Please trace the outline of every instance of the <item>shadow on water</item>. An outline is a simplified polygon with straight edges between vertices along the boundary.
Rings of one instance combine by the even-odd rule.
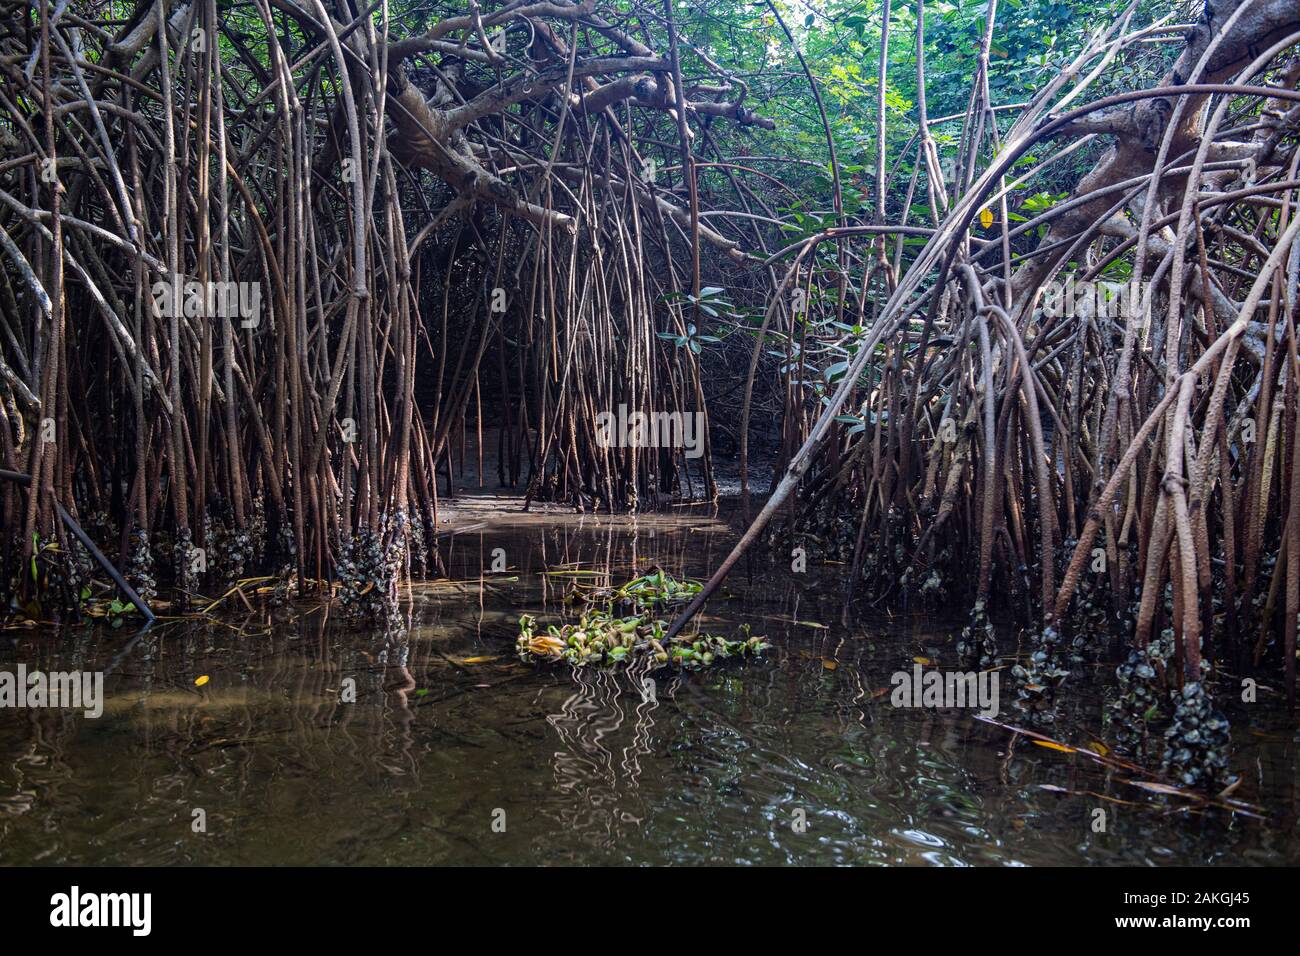
[[[619,518],[506,512],[503,503],[481,498],[460,505],[456,526],[475,529],[445,539],[451,581],[416,585],[409,594],[407,632],[390,637],[347,630],[324,607],[307,607],[160,626],[137,639],[103,628],[3,632],[0,669],[109,670],[103,717],[53,709],[0,711],[0,863],[140,864],[729,863],[960,865],[1296,863],[1296,757],[1293,736],[1279,723],[1236,729],[1235,769],[1244,779],[1236,795],[1266,808],[1276,819],[1260,822],[1142,792],[1091,760],[1041,747],[961,712],[896,709],[889,702],[890,676],[917,658],[951,663],[953,627],[934,617],[902,617],[840,627],[839,588],[768,570],[748,583],[742,572],[709,607],[704,626],[724,633],[747,621],[775,643],[766,662],[683,675],[537,669],[514,659],[513,643],[522,610],[558,617],[574,578],[545,572],[596,569],[617,581],[657,564],[677,575],[704,576],[734,540],[725,521],[702,511]],[[1080,743],[1099,724],[1100,698],[1076,691],[1058,733]],[[1095,832],[1098,808],[1106,812],[1105,831]],[[356,703],[340,701],[354,681]],[[207,832],[194,832],[199,810]]]

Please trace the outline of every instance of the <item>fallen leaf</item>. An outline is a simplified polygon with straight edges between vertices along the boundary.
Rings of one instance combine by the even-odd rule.
[[[556,657],[561,656],[565,646],[564,642],[557,638],[549,635],[536,635],[529,642],[529,648],[532,653],[539,656]]]
[[[837,661],[826,659],[822,659],[822,667],[826,670],[834,670],[839,666]]]
[[[501,655],[496,655],[494,656],[477,656],[463,659],[460,663],[467,664],[474,664],[490,662],[501,659]]]
[[[916,656],[912,658],[914,662],[922,665],[928,665],[932,663],[932,660],[928,658],[920,656]]]
[[[201,687],[208,683],[210,679],[209,675],[204,675],[197,677],[194,681],[195,686]]]
[[[1076,748],[1071,747],[1053,742],[1034,739],[1032,743],[1045,748],[1067,753],[1072,753],[1077,752]]]

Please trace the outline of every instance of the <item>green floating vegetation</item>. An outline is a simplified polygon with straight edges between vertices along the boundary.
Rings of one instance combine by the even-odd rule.
[[[678,580],[662,570],[656,571],[636,578],[616,588],[610,587],[591,588],[580,593],[582,600],[590,603],[603,602],[611,605],[616,604],[631,605],[638,610],[667,607],[686,603],[703,588],[700,582],[688,579]]]
[[[590,605],[578,621],[550,626],[542,633],[533,614],[523,614],[520,619],[520,633],[516,645],[520,658],[526,662],[565,661],[574,666],[610,667],[645,661],[650,671],[670,666],[694,671],[728,659],[756,657],[770,647],[763,637],[750,635],[748,625],[742,625],[740,638],[733,640],[710,634],[680,635],[668,642],[665,637],[669,622],[654,616],[654,609],[684,602],[701,589],[699,582],[675,579],[661,570],[635,579],[616,589],[602,589],[599,595],[607,601],[603,606]],[[614,609],[617,604],[632,604],[633,614],[620,614]],[[589,602],[598,595],[593,591],[585,596]]]

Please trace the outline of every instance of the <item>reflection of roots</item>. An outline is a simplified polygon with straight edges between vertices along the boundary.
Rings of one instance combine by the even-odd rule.
[[[639,790],[640,758],[650,752],[650,732],[654,725],[653,712],[658,706],[657,692],[652,695],[644,692],[644,680],[655,680],[651,675],[653,659],[644,659],[639,666],[634,663],[627,672],[633,691],[641,698],[635,709],[635,724],[632,744],[624,748],[621,766],[630,792]]]
[[[649,668],[627,671],[636,701],[632,743],[623,748],[616,768],[612,749],[605,744],[605,738],[618,732],[625,718],[624,696],[628,691],[620,687],[618,675],[610,671],[574,669],[575,691],[565,701],[560,712],[547,718],[564,747],[554,754],[554,775],[558,790],[575,798],[558,813],[563,828],[597,846],[610,847],[624,824],[639,825],[642,818],[627,810],[628,798],[639,790],[640,758],[650,752],[650,732],[654,722],[651,714],[658,705],[655,696],[641,693],[641,678],[649,672]]]

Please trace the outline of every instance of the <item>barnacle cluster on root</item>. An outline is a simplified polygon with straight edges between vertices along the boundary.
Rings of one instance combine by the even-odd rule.
[[[516,648],[521,661],[564,661],[575,667],[632,665],[634,661],[649,671],[670,667],[691,670],[707,667],[725,659],[758,656],[769,647],[764,638],[750,635],[748,625],[742,626],[740,639],[731,640],[711,634],[679,635],[670,641],[665,638],[668,622],[654,616],[654,608],[684,601],[700,589],[698,582],[677,580],[660,571],[637,578],[622,587],[601,592],[608,599],[604,606],[589,606],[578,621],[551,626],[540,632],[534,615],[522,614]],[[620,614],[615,608],[620,603],[631,604],[632,614]]]
[[[158,584],[155,574],[153,557],[148,531],[138,527],[131,532],[126,577],[143,600],[147,603],[153,601],[157,597]]]
[[[336,571],[340,584],[338,599],[346,617],[353,621],[393,622],[396,616],[397,584],[405,557],[406,515],[400,511],[386,522],[388,533],[362,528],[340,548]]]
[[[1056,690],[1068,675],[1069,670],[1061,665],[1062,636],[1055,627],[1048,626],[1034,633],[1031,642],[1032,648],[1027,666],[1016,664],[1011,671],[1017,682],[1017,706],[1031,723],[1048,724],[1055,722],[1054,702]]]
[[[351,619],[360,619],[366,616],[367,608],[382,599],[384,588],[379,576],[379,570],[382,564],[381,535],[367,529],[362,529],[342,543],[336,562],[335,571],[339,583],[338,600],[345,616]]]
[[[927,606],[937,606],[943,604],[948,594],[945,578],[937,568],[920,569],[915,565],[908,565],[899,577],[898,584],[901,591],[906,595],[914,595]],[[900,546],[896,551],[902,551]]]
[[[1174,722],[1165,732],[1165,751],[1162,770],[1188,787],[1211,787],[1225,783],[1228,773],[1229,724],[1226,718],[1215,710],[1204,684],[1198,681],[1185,683],[1182,689],[1171,692],[1171,700],[1174,705]]]
[[[429,546],[429,542],[434,538],[426,531],[426,522],[417,508],[412,517],[409,532],[409,550],[414,568],[418,569],[419,576],[423,577],[429,575],[431,568],[431,559],[435,554]]]
[[[267,525],[265,504],[263,499],[260,495],[253,501],[252,516],[248,528],[248,535],[253,554],[260,554],[265,550],[267,538]]]
[[[205,518],[204,537],[207,567],[219,581],[234,581],[243,578],[247,567],[254,556],[252,537],[249,530],[237,528],[232,514],[227,513],[225,517],[217,517],[210,515]]]
[[[95,568],[91,556],[76,540],[70,540],[68,549],[61,554],[62,560],[59,565],[67,599],[74,605],[80,605],[90,593],[90,586],[94,577]]]
[[[62,621],[77,617],[84,612],[91,601],[96,582],[94,576],[95,567],[89,554],[73,536],[43,538],[36,532],[31,539],[31,554],[26,560],[22,560],[23,546],[19,537],[14,534],[4,546],[9,560],[0,565],[0,619],[13,614],[17,620],[35,621],[52,620]]]
[[[278,554],[282,556],[283,562],[274,576],[274,584],[270,593],[269,602],[274,607],[284,607],[290,603],[301,584],[297,568],[297,555],[296,542],[292,528],[282,525],[278,531]]]
[[[1079,580],[1069,618],[1071,637],[1069,645],[1069,658],[1072,663],[1082,663],[1088,651],[1098,649],[1113,631],[1117,619],[1110,606],[1105,585],[1109,582],[1103,572],[1094,569],[1093,573],[1082,575]],[[1074,541],[1067,541],[1065,551],[1073,550]]]
[[[172,558],[176,571],[175,579],[180,592],[178,598],[183,606],[188,605],[191,594],[198,589],[200,574],[198,568],[203,564],[196,559],[192,532],[188,527],[177,532],[172,542]]]
[[[985,670],[997,666],[998,650],[993,627],[988,615],[985,601],[978,598],[973,607],[969,624],[962,630],[957,646],[958,653],[963,660],[973,660],[978,656],[979,668]]]
[[[1113,706],[1112,724],[1116,729],[1116,739],[1124,748],[1139,753],[1149,733],[1149,725],[1162,717],[1165,694],[1162,684],[1163,674],[1174,654],[1174,631],[1166,628],[1158,638],[1143,648],[1132,648],[1127,658],[1115,671],[1119,686],[1119,694]]]
[[[849,561],[852,557],[857,534],[857,523],[853,517],[859,510],[827,498],[818,502],[795,522],[775,522],[769,527],[766,537],[767,544],[776,551],[795,546],[802,547],[810,552],[814,550],[829,560]]]

